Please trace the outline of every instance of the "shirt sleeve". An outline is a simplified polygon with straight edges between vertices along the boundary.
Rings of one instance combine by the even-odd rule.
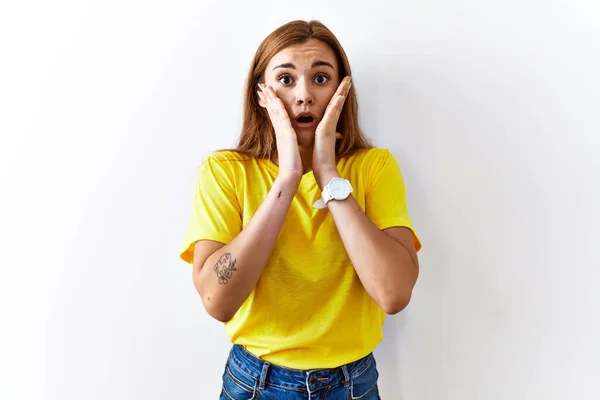
[[[235,189],[234,175],[231,170],[231,161],[218,159],[213,155],[207,158],[201,165],[194,194],[191,215],[180,256],[187,263],[193,263],[193,255],[195,243],[200,240],[212,240],[227,244],[237,236],[242,230],[242,215]]]
[[[413,238],[416,250],[419,251],[421,247],[421,243],[409,215],[406,200],[406,189],[399,165],[394,157],[388,149],[378,149],[374,154],[374,158],[369,161],[371,180],[366,192],[365,209],[365,213],[376,226],[381,230],[396,226],[409,228],[413,234]]]

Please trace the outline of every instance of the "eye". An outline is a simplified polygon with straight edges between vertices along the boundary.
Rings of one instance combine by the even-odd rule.
[[[288,85],[292,83],[293,82],[293,78],[289,75],[285,74],[278,77],[277,81],[283,84],[284,85]]]
[[[316,76],[314,80],[315,80],[316,83],[320,84],[324,84],[330,79],[328,75],[324,74],[320,74]]]

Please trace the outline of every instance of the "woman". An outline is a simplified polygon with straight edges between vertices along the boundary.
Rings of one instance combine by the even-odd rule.
[[[220,151],[209,156],[200,169],[191,220],[181,257],[193,265],[193,280],[207,313],[224,323],[233,346],[224,371],[221,399],[378,399],[376,363],[371,352],[381,340],[385,315],[398,313],[408,304],[418,273],[417,251],[421,248],[406,208],[404,183],[397,163],[388,150],[373,148],[359,130],[357,105],[346,54],[333,34],[320,22],[293,21],[272,32],[257,49],[247,80],[244,121],[238,147],[232,151]]]

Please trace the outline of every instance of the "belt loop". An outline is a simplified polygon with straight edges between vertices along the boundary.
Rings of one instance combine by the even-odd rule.
[[[344,387],[348,387],[350,384],[350,377],[348,372],[347,365],[342,365],[342,367],[341,368],[344,375]]]
[[[261,390],[265,389],[265,383],[267,375],[268,370],[270,366],[270,363],[265,361],[262,367],[261,376],[260,374],[259,389]]]

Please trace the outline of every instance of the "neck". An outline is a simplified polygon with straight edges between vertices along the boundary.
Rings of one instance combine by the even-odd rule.
[[[301,157],[303,168],[303,173],[307,173],[311,171],[312,169],[313,145],[309,146],[299,146],[300,157]]]

